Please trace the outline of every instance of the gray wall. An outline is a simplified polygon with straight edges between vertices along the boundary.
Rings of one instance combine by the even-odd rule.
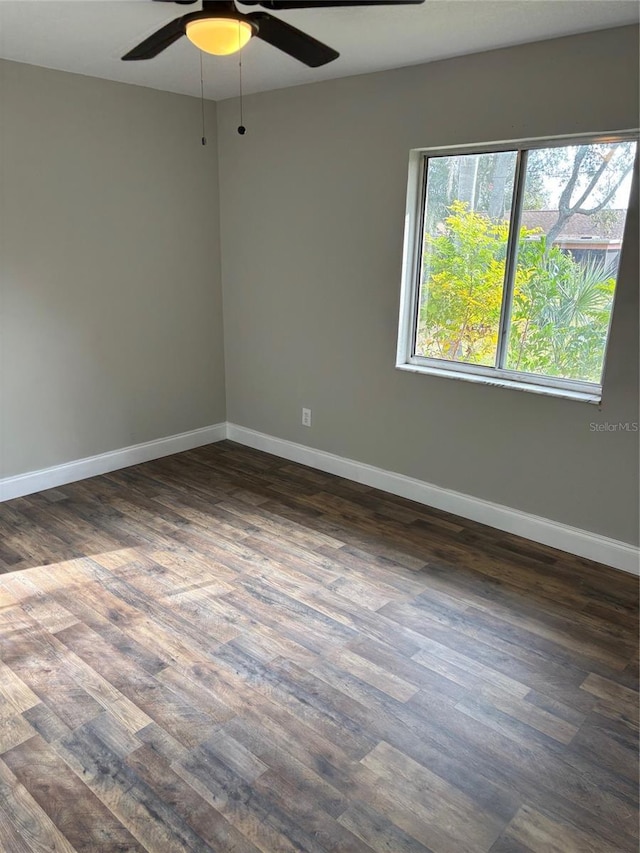
[[[224,421],[225,403],[220,278],[215,104],[208,104],[209,146],[201,146],[200,105],[196,99],[3,61],[0,65],[0,478]]]
[[[628,542],[638,541],[638,433],[591,432],[590,422],[638,421],[638,209],[629,217],[602,407],[398,371],[394,369],[407,166],[410,148],[631,128],[638,125],[638,30],[630,27],[489,52],[416,67],[261,94],[245,99],[246,137],[237,136],[238,106],[233,100],[218,105],[218,121],[228,420],[232,422]],[[313,427],[299,425],[302,405],[313,409]]]

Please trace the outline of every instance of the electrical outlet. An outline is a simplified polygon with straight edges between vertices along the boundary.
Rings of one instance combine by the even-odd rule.
[[[307,427],[311,427],[311,409],[307,408],[302,408],[302,425]]]

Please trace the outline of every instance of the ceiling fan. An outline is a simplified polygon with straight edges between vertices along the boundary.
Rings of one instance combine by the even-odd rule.
[[[218,55],[227,55],[238,51],[254,36],[268,43],[310,67],[318,67],[333,61],[339,56],[338,52],[282,20],[263,11],[244,13],[237,9],[234,0],[202,0],[202,10],[184,15],[175,19],[159,29],[122,57],[124,61],[152,59],[185,35],[201,50]],[[243,5],[258,6],[273,10],[285,10],[303,8],[421,4],[425,0],[242,0]],[[161,2],[174,2],[180,5],[191,5],[199,0],[157,0]]]

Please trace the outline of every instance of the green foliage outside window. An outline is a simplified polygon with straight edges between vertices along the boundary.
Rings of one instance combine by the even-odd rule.
[[[602,262],[579,263],[555,246],[549,246],[541,231],[521,227],[519,237],[519,249],[514,285],[507,367],[522,372],[599,382],[616,279]],[[504,220],[493,220],[484,214],[470,210],[467,203],[456,201],[448,207],[449,212],[436,235],[426,233],[423,257],[423,282],[416,347],[417,354],[480,365],[495,365],[509,223]]]

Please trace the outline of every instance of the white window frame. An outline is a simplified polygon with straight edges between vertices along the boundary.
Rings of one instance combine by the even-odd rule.
[[[602,397],[602,384],[527,373],[504,368],[476,365],[416,355],[415,348],[421,279],[427,164],[430,157],[464,155],[514,151],[517,155],[514,189],[506,262],[497,356],[499,362],[507,343],[515,265],[517,258],[517,236],[519,232],[527,154],[530,149],[611,142],[638,141],[638,129],[607,134],[597,133],[550,137],[531,138],[493,143],[414,149],[410,152],[406,206],[396,367],[402,370],[508,388],[599,404]],[[631,197],[635,196],[639,146],[632,180]],[[602,374],[604,378],[611,320],[605,346]],[[621,266],[625,240],[623,236],[620,261]]]

